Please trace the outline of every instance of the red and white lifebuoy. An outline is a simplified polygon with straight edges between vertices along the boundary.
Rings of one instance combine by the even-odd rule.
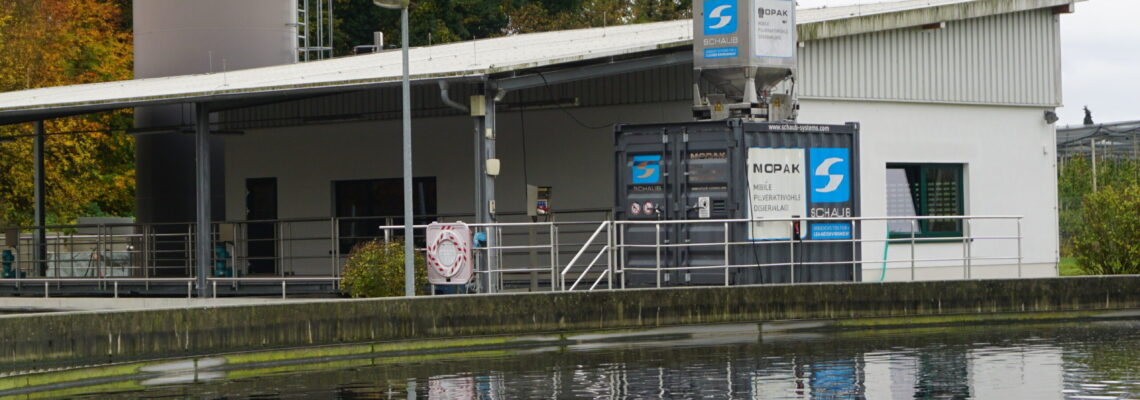
[[[465,284],[471,280],[473,274],[472,235],[470,228],[462,222],[452,223],[440,223],[436,222],[429,225],[427,229],[426,265],[428,281],[435,285],[448,285]]]
[[[429,266],[441,275],[448,278],[455,276],[459,271],[460,267],[464,265],[470,258],[465,243],[450,226],[443,226],[433,243],[429,244],[427,250],[427,259]]]

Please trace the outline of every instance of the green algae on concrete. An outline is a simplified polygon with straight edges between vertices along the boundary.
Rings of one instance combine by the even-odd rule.
[[[1140,308],[1140,276],[1093,276],[1057,278],[869,283],[815,283],[811,284],[620,290],[605,291],[443,296],[408,298],[316,300],[285,304],[202,307],[138,311],[88,312],[2,316],[0,324],[0,370],[26,370],[81,363],[102,363],[256,350],[280,350],[299,347],[438,339],[507,340],[477,338],[486,336],[557,335],[569,332],[650,328],[681,325],[806,320],[814,321],[861,318],[942,317],[977,314],[1097,311]],[[392,344],[391,346],[430,346],[422,344]],[[360,349],[312,351],[365,351]]]

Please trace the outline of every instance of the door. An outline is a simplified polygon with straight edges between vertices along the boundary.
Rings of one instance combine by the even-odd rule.
[[[733,164],[735,157],[732,135],[723,124],[703,124],[692,126],[676,134],[674,159],[677,164],[675,203],[670,218],[693,221],[725,219],[733,218],[729,211],[734,207],[733,184]],[[725,281],[725,269],[702,267],[726,266],[724,242],[732,240],[725,237],[725,223],[708,223],[692,222],[675,227],[673,242],[691,245],[676,248],[676,265],[701,268],[678,271],[674,279],[680,284],[707,285],[723,285]]]
[[[276,178],[253,178],[246,180],[246,221],[252,221],[247,224],[246,235],[246,250],[248,274],[276,274],[278,265],[277,222],[277,191]]]
[[[733,208],[731,179],[733,175],[732,162],[735,158],[733,130],[724,123],[695,123],[685,124],[632,127],[617,136],[617,195],[615,215],[619,220],[652,221],[719,219],[731,218]],[[623,229],[623,243],[628,245],[622,253],[626,286],[638,287],[662,285],[714,285],[725,283],[724,269],[710,268],[677,270],[670,268],[722,266],[726,264],[723,244],[725,232],[723,223],[703,223],[663,224],[626,224]],[[655,271],[658,265],[663,269],[659,272]]]
[[[403,225],[403,178],[379,179],[339,181],[333,182],[334,200],[334,213],[338,220],[339,250],[341,254],[348,254],[355,245],[385,235],[379,227],[385,225]],[[436,177],[418,177],[413,179],[413,224],[428,224],[437,218]],[[415,242],[417,246],[425,246],[422,231],[416,231]],[[403,229],[390,231],[392,239],[403,237]]]

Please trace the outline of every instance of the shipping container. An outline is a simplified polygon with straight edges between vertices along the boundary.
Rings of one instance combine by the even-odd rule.
[[[624,224],[617,234],[624,245],[618,259],[625,270],[622,278],[626,286],[751,284],[782,283],[793,282],[856,281],[861,279],[858,248],[859,222],[851,218],[859,217],[859,124],[830,125],[757,122],[739,119],[666,124],[620,125],[615,128],[615,219],[633,221],[709,220],[705,223]],[[732,223],[717,220],[748,219],[752,221]],[[795,218],[810,219],[797,223],[787,220]]]

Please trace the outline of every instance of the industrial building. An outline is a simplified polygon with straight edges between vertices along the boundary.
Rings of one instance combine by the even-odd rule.
[[[257,0],[255,8],[224,1],[195,2],[198,11],[179,9],[175,1],[136,2],[136,80],[0,93],[0,123],[11,124],[114,109],[136,108],[138,144],[138,223],[151,232],[191,232],[195,216],[211,209],[213,240],[230,243],[238,277],[335,277],[347,251],[361,238],[386,235],[378,226],[401,224],[399,51],[299,62],[295,1]],[[1058,247],[1055,129],[1047,115],[1061,105],[1060,14],[1074,12],[1074,0],[911,0],[867,5],[798,10],[798,73],[793,87],[800,100],[798,121],[823,124],[860,123],[859,195],[863,217],[972,216],[974,220],[878,220],[859,223],[862,280],[944,279],[1057,275]],[[415,221],[531,222],[528,185],[542,188],[550,212],[534,219],[560,222],[609,220],[614,210],[614,125],[691,121],[693,104],[692,21],[684,20],[507,36],[411,49]],[[522,254],[511,259],[524,266],[561,269],[578,248],[550,246],[546,255]],[[162,263],[150,257],[147,276],[164,276]],[[554,241],[532,231],[519,236],[521,241]],[[579,248],[593,227],[573,236]],[[268,28],[225,29],[255,23]]]

